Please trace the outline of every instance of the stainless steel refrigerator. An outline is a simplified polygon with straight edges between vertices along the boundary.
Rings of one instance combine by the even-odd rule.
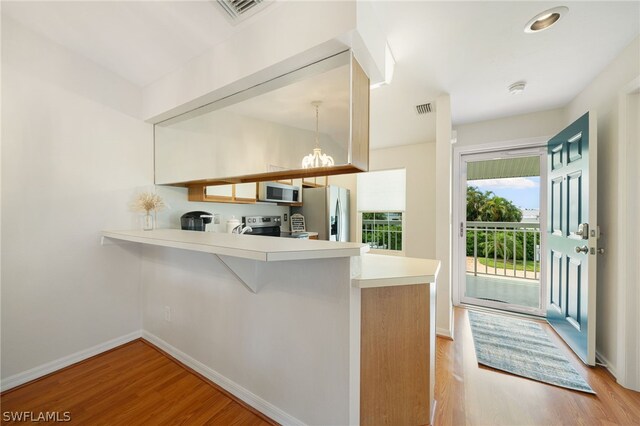
[[[317,188],[304,188],[302,198],[303,206],[292,208],[292,213],[299,213],[303,215],[305,219],[306,231],[318,232],[318,238],[331,241],[341,241],[345,242],[349,241],[349,203],[350,191],[344,188],[332,186]]]

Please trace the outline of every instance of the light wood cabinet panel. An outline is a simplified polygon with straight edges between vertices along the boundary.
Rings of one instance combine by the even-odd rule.
[[[360,424],[365,426],[398,425],[430,425],[434,403],[435,367],[435,284],[425,284],[361,289],[361,381]]]
[[[351,163],[357,168],[363,171],[368,171],[369,163],[369,137],[370,115],[370,96],[369,79],[368,77],[358,62],[354,60],[352,63],[352,85],[353,89],[351,101],[352,103],[352,127],[350,153],[351,151]]]

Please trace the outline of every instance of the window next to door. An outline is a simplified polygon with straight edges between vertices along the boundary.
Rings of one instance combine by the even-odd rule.
[[[406,232],[405,223],[406,193],[406,169],[393,169],[357,174],[357,202],[360,224],[358,241],[370,245],[372,251],[383,251],[389,254],[404,255],[403,233]]]
[[[368,244],[374,250],[387,250],[397,252],[403,252],[403,212],[398,211],[394,212],[361,212],[361,238],[362,243]]]

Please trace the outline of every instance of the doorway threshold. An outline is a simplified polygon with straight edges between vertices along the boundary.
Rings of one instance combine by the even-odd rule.
[[[466,309],[476,311],[496,314],[519,318],[535,320],[540,321],[545,321],[546,317],[543,315],[539,315],[527,313],[516,312],[495,308],[475,305],[467,303],[460,303],[458,306]]]

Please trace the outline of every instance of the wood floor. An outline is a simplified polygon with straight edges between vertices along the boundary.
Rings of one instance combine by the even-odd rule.
[[[466,309],[455,308],[455,341],[438,337],[437,348],[435,399],[437,399],[435,425],[634,425],[640,425],[640,393],[621,388],[606,370],[600,367],[590,368],[585,366],[555,334],[548,325],[543,326],[554,342],[562,349],[575,367],[586,379],[597,395],[592,395],[548,385],[488,368],[478,366],[476,358]]]
[[[157,425],[200,424],[223,425],[270,425],[267,420],[229,397],[211,384],[171,359],[142,340],[138,340],[97,356],[22,387],[7,391],[0,396],[0,401],[4,425],[6,412],[30,411],[36,416],[41,412],[59,412],[59,418],[63,418],[65,411],[71,416],[71,424],[86,425],[131,425],[148,424]]]
[[[72,424],[167,425],[185,424],[244,425],[268,425],[269,421],[227,396],[212,385],[143,341],[139,340],[65,369],[40,380],[4,393],[0,396],[1,412],[29,411],[35,413],[51,411],[70,412]],[[627,390],[618,385],[604,368],[586,368],[546,325],[546,330],[596,392],[596,396],[548,385],[477,365],[466,309],[455,308],[455,341],[437,338],[435,425],[640,425],[640,393]]]

